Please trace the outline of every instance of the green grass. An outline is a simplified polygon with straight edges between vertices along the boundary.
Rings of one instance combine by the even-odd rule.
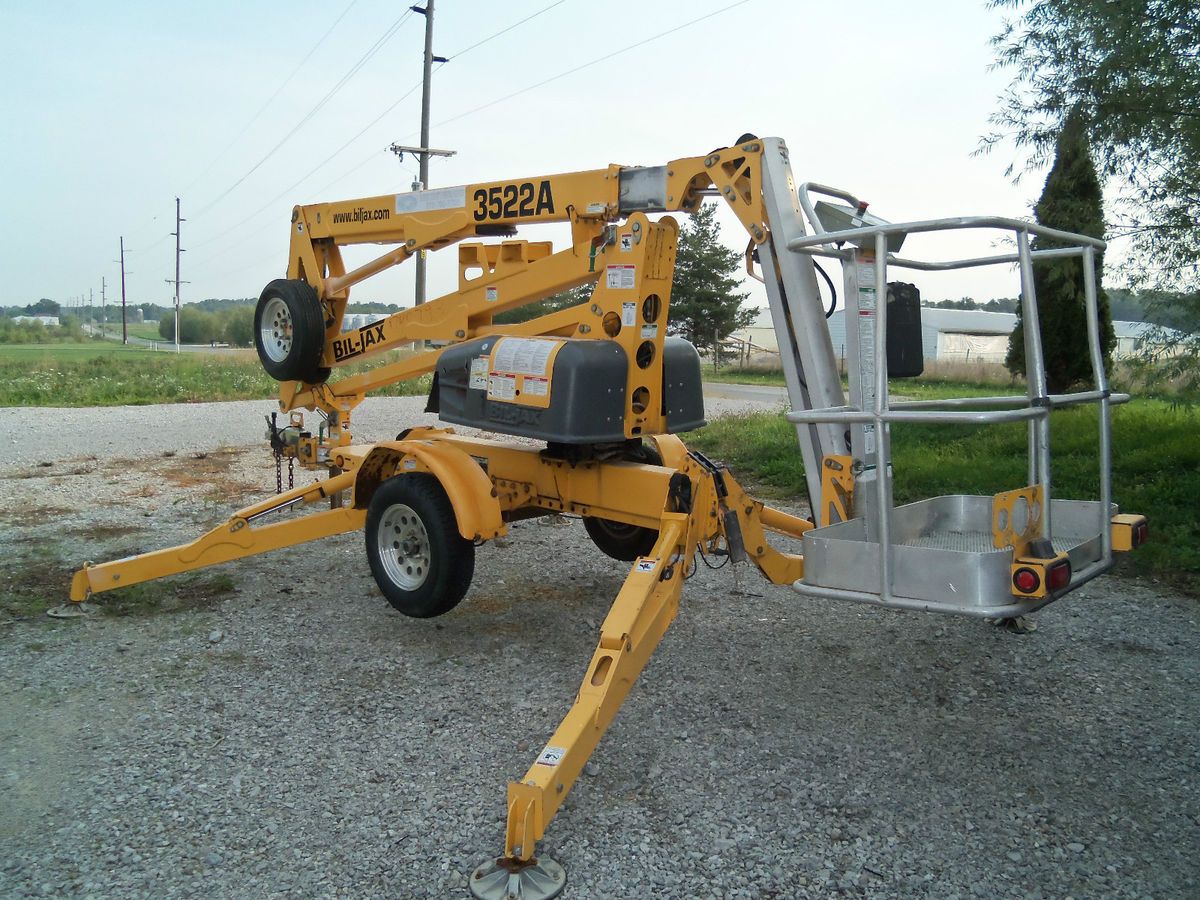
[[[1023,382],[1009,383],[983,383],[947,377],[927,371],[923,377],[915,378],[893,379],[889,381],[889,393],[894,397],[918,399],[1004,395],[1024,393],[1025,388]],[[702,378],[708,382],[778,386],[783,388],[786,384],[782,369],[740,368],[724,368],[715,372],[709,364],[702,367]],[[845,391],[847,382],[843,375],[842,384]]]
[[[0,406],[80,406],[135,405],[171,402],[195,402],[270,398],[278,395],[278,384],[265,374],[253,351],[235,351],[216,353],[173,353],[100,342],[77,344],[45,345],[0,345]],[[429,387],[428,375],[377,390],[373,396],[403,396],[427,394]],[[392,361],[387,357],[337,369],[334,380]]]
[[[715,371],[710,363],[701,366],[703,380],[709,382],[779,386],[785,386],[785,380],[781,369],[759,369],[725,368]]]
[[[1192,594],[1200,594],[1200,440],[1200,419],[1159,400],[1137,400],[1113,410],[1113,495],[1124,511],[1146,513],[1151,525],[1152,542],[1123,559],[1120,572],[1156,577]],[[898,504],[954,492],[987,495],[1026,484],[1025,426],[1021,424],[985,427],[900,424],[893,427],[894,496]],[[760,413],[719,419],[687,438],[690,445],[728,462],[735,471],[792,497],[805,494],[803,471],[794,428],[777,414]],[[1093,407],[1059,411],[1052,416],[1053,493],[1060,498],[1093,499],[1098,497],[1095,456],[1097,412]]]
[[[36,344],[0,344],[0,364],[16,362],[26,366],[32,361],[40,365],[45,362],[62,360],[67,361],[84,360],[115,355],[132,356],[146,354],[147,350],[100,340],[92,340],[78,343]]]
[[[129,336],[154,341],[162,341],[158,323],[129,323],[126,327]],[[112,333],[118,335],[122,332],[120,324],[108,323],[107,330]]]
[[[234,581],[228,574],[189,573],[182,575],[160,579],[94,595],[90,602],[98,606],[106,615],[120,617],[143,617],[156,614],[199,609],[215,605],[235,591]]]

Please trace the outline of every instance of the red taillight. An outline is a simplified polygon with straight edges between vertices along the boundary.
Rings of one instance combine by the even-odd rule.
[[[1143,520],[1134,527],[1133,532],[1133,548],[1138,547],[1147,541],[1148,537],[1148,522]]]
[[[1072,573],[1069,560],[1064,559],[1051,565],[1047,571],[1047,581],[1049,590],[1055,591],[1060,590],[1068,586],[1070,582]]]
[[[1012,578],[1013,584],[1017,591],[1021,593],[1028,594],[1037,591],[1041,583],[1038,573],[1033,568],[1022,567],[1015,571]]]

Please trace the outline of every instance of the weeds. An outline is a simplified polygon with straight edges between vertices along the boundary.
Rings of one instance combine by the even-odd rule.
[[[168,613],[207,608],[219,603],[236,590],[231,576],[221,573],[217,574],[186,574],[133,585],[94,596],[91,601],[100,607],[106,615],[121,617],[142,617],[160,613]]]

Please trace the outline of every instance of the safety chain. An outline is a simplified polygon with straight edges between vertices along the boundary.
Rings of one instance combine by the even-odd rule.
[[[276,424],[276,414],[274,413],[266,417],[268,428],[267,436],[270,442],[275,462],[276,472],[276,491],[279,495],[283,492],[282,479],[282,465],[284,445],[281,433]],[[288,455],[288,490],[294,489],[294,457]]]

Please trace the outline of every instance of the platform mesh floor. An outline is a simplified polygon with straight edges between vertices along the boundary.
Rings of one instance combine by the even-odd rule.
[[[991,531],[934,531],[903,542],[903,546],[944,550],[972,553],[984,553],[994,550]],[[1059,536],[1053,539],[1053,546],[1056,552],[1066,552],[1083,542],[1084,538],[1069,536]]]
[[[970,531],[966,532],[950,531],[934,531],[903,542],[902,546],[956,551],[960,552],[983,553],[993,551],[991,531]]]

